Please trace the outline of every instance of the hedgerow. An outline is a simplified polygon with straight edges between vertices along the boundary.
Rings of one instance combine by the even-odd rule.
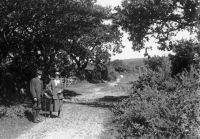
[[[185,71],[180,74],[175,78],[173,78],[170,76],[164,76],[166,71],[160,70],[159,72],[149,71],[138,79],[138,80],[132,83],[132,91],[129,98],[125,99],[120,103],[116,104],[113,110],[116,116],[116,122],[118,123],[119,127],[120,138],[125,139],[129,138],[160,139],[178,139],[198,137],[196,133],[198,125],[199,101],[200,99],[198,93],[198,73],[193,67],[189,72]]]

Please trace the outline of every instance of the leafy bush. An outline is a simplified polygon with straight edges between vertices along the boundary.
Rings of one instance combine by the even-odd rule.
[[[125,64],[124,64],[122,60],[115,60],[111,62],[112,67],[116,70],[114,71],[120,72],[124,72],[129,70],[128,66]]]
[[[108,75],[108,81],[115,81],[117,78],[117,73],[114,71],[110,71]]]
[[[158,72],[160,68],[165,69],[164,66],[170,70],[169,68],[171,67],[170,63],[171,64],[168,58],[163,56],[162,57],[158,56],[153,56],[155,57],[152,57],[148,59],[144,59],[144,63],[147,68],[153,71],[157,71]]]
[[[116,115],[116,120],[119,125],[119,131],[122,139],[132,138],[136,137],[139,138],[166,139],[175,138],[179,139],[186,138],[191,138],[196,136],[196,130],[198,126],[198,113],[199,101],[200,99],[198,95],[197,72],[193,67],[190,72],[185,71],[176,78],[172,78],[169,76],[162,76],[167,74],[166,71],[161,70],[158,72],[150,71],[139,78],[138,81],[133,82],[132,92],[128,99],[124,99],[121,103],[117,104],[113,110]]]
[[[6,115],[6,107],[5,106],[1,106],[0,109],[0,118]]]
[[[113,81],[117,79],[117,74],[115,70],[111,65],[107,64],[100,64],[102,65],[98,65],[93,69],[95,70],[86,70],[85,73],[86,78],[89,82],[98,83],[104,81]]]
[[[25,108],[23,106],[19,105],[15,106],[13,106],[9,108],[6,109],[6,116],[10,117],[14,117],[18,116],[19,117],[23,117],[24,116]]]
[[[29,108],[27,108],[21,105],[15,105],[17,106],[12,106],[8,107],[2,106],[0,108],[0,118],[3,117],[7,117],[14,118],[21,117],[19,118],[25,117],[25,115],[27,111],[31,111],[31,109]]]
[[[169,55],[170,61],[171,59],[172,67],[172,74],[175,75],[181,72],[186,69],[189,70],[190,70],[190,66],[194,64],[197,64],[195,58],[195,54],[198,54],[199,57],[200,53],[200,49],[199,44],[191,40],[187,41],[181,40],[182,41],[178,41],[177,44],[174,44],[173,49],[174,55]],[[199,60],[198,63],[199,65]]]

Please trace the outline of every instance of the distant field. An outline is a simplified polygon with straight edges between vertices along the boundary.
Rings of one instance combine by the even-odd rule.
[[[144,66],[144,61],[143,63],[144,58],[138,58],[134,59],[127,59],[121,60],[125,63],[124,64],[128,65],[132,67],[139,66]]]

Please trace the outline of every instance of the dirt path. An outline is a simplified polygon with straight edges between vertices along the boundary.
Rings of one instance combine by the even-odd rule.
[[[112,112],[104,105],[100,105],[95,102],[102,100],[106,98],[119,97],[125,95],[126,93],[119,90],[115,87],[120,80],[119,78],[116,82],[111,83],[107,83],[99,85],[95,85],[89,84],[81,88],[75,88],[74,91],[78,92],[78,91],[87,92],[80,95],[78,95],[69,100],[65,100],[62,116],[61,118],[46,118],[40,123],[33,126],[30,130],[26,131],[16,139],[101,139],[103,135],[107,129],[106,127],[112,119]],[[110,139],[114,138],[109,137]],[[119,77],[122,78],[124,77]]]
[[[51,119],[49,118],[42,122],[34,126],[34,127],[24,134],[18,137],[18,139],[98,139],[98,138],[103,131],[104,127],[105,120],[105,116],[106,114],[108,118],[108,115],[109,111],[103,109],[90,107],[82,105],[71,104],[68,104],[64,105],[63,117],[59,119],[57,118],[53,118]]]

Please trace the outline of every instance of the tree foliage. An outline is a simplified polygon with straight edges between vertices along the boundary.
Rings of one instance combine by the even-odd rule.
[[[154,56],[148,59],[144,59],[144,63],[147,68],[147,69],[158,72],[161,70],[169,71],[168,72],[169,76],[170,75],[171,69],[171,62],[170,62],[168,57],[161,56],[163,57],[158,56]]]
[[[195,58],[195,54],[198,58],[200,54],[200,52],[199,43],[195,42],[192,40],[187,41],[183,40],[179,41],[173,45],[173,49],[172,49],[175,54],[170,54],[169,57],[171,61],[172,65],[172,75],[175,75],[182,72],[182,71],[187,70],[189,71],[191,66],[193,65],[197,68],[199,69],[199,60]]]
[[[176,32],[185,29],[189,31],[194,31],[194,29],[197,24],[198,15],[197,11],[198,7],[198,0],[124,0],[121,7],[116,7],[117,13],[113,16],[115,16],[115,22],[121,26],[123,30],[127,31],[130,35],[130,40],[133,41],[133,50],[141,50],[144,46],[144,42],[149,40],[150,37],[154,37],[157,39],[161,49],[170,49],[170,38],[176,34]]]
[[[63,75],[71,70],[78,71],[83,70],[86,66],[88,62],[95,63],[96,61],[103,62],[108,61],[110,56],[109,52],[113,50],[113,53],[119,53],[122,46],[121,41],[121,34],[118,29],[118,26],[111,24],[105,24],[104,21],[112,19],[110,8],[105,8],[95,4],[96,0],[40,0],[42,1],[34,0],[25,1],[23,0],[14,1],[10,0],[2,0],[0,3],[1,8],[0,11],[0,65],[2,83],[7,79],[7,73],[11,75],[12,79],[9,79],[16,84],[14,88],[18,86],[25,86],[17,84],[27,82],[33,77],[34,71],[39,68],[44,71],[44,77],[46,78],[48,74],[52,74],[55,69],[59,68]],[[1,87],[6,87],[1,83]]]
[[[114,68],[116,72],[124,72],[129,70],[129,67],[121,60],[117,60],[119,59],[115,60],[110,63],[113,68]]]

